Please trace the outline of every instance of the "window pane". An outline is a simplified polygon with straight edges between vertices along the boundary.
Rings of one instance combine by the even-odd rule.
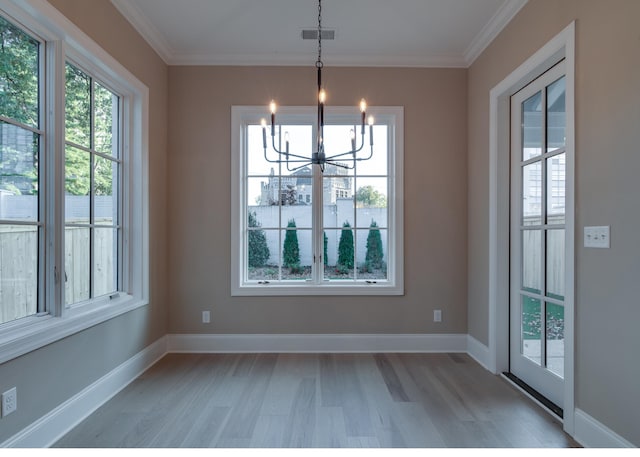
[[[94,290],[94,297],[96,297],[117,291],[117,229],[107,228],[95,228],[94,233],[93,260],[94,264],[93,272]]]
[[[39,127],[39,43],[21,30],[6,20],[0,17],[0,75],[0,115],[1,115],[32,127]]]
[[[338,228],[342,227],[344,223],[349,223],[350,227],[355,225],[354,214],[355,210],[354,206],[353,191],[353,178],[344,176],[344,177],[333,176],[329,177],[324,176],[323,179],[324,226],[327,228]]]
[[[94,140],[94,145],[93,149],[99,152],[110,154],[116,157],[118,156],[117,140],[118,138],[117,132],[118,124],[118,97],[97,82],[94,87],[94,121],[95,125]]]
[[[374,125],[373,129],[374,143],[373,151],[371,159],[357,162],[356,167],[356,173],[359,175],[388,175],[388,127],[385,125]],[[363,150],[358,156],[368,157],[371,152],[367,133]],[[367,126],[367,131],[370,129]]]
[[[90,206],[91,174],[90,153],[67,145],[65,149],[65,217],[66,223],[90,223]]]
[[[341,155],[352,150],[351,133],[354,129],[353,125],[325,125],[324,130],[324,145],[325,155],[327,158],[337,155],[341,156],[333,159],[344,164],[346,166],[353,168],[353,162],[348,160],[352,158],[352,154]],[[324,175],[354,175],[354,169],[346,169],[338,166],[326,164]],[[357,147],[361,145],[360,126],[355,126],[355,130],[357,133]],[[357,157],[361,157],[368,156],[368,152],[364,149],[357,154]],[[368,146],[368,126],[365,141]],[[354,115],[354,119],[359,118]]]
[[[28,226],[0,225],[0,324],[35,314],[37,313],[38,280],[38,229],[34,226]]]
[[[275,127],[275,145],[284,154],[279,154],[274,150],[270,126],[266,128],[267,158],[274,161],[283,160],[282,164],[267,162],[264,157],[264,151],[262,141],[262,128],[250,128],[248,164],[248,171],[250,175],[270,175],[272,168],[275,175],[290,175],[305,167],[304,160],[294,156],[297,155],[310,159],[313,145],[311,125],[284,125]],[[286,162],[287,157],[284,153],[286,149],[286,137],[289,137],[289,163]]]
[[[94,223],[100,225],[117,225],[118,221],[118,163],[114,161],[96,155],[94,158],[95,199],[95,208]]]
[[[547,296],[560,300],[564,300],[565,288],[565,229],[547,230],[546,274]]]
[[[523,355],[539,365],[541,364],[541,331],[542,325],[541,308],[541,304],[540,300],[525,296],[522,296],[522,307],[521,314],[522,332],[521,351]]]
[[[272,281],[279,279],[279,275],[280,255],[281,251],[280,247],[279,230],[261,230],[259,220],[253,215],[249,216],[248,244],[247,255],[248,274],[247,277],[250,280],[257,280],[261,281],[265,280]]]
[[[298,230],[290,222],[288,225],[289,229],[281,232],[282,240],[282,280],[303,280],[310,279],[312,274],[313,252],[311,237],[311,230]]]
[[[522,200],[522,209],[523,225],[537,225],[541,223],[541,215],[542,211],[541,206],[541,184],[542,180],[541,171],[541,164],[539,161],[530,164],[522,168],[522,183],[523,187]]]
[[[311,186],[310,185],[306,187],[307,194],[297,194],[294,187],[288,186],[282,190],[281,196],[282,202],[281,210],[282,212],[281,218],[284,228],[289,220],[295,220],[298,228],[312,228],[312,206],[304,201],[300,201],[300,197],[310,196],[311,190]]]
[[[522,233],[522,285],[523,289],[536,293],[541,293],[541,230],[524,230]]]
[[[90,228],[67,227],[65,231],[65,303],[68,305],[82,301],[90,298]]]
[[[522,130],[522,152],[523,162],[542,153],[543,132],[542,131],[542,93],[539,92],[534,95],[522,103],[522,117],[523,121]]]
[[[358,279],[373,280],[383,280],[387,278],[387,239],[388,231],[384,229],[380,230],[377,226],[373,225],[367,230],[356,230],[356,251],[358,271],[357,274]]]
[[[324,230],[324,234],[327,238],[324,238],[324,277],[327,279],[354,279],[355,275],[354,271],[355,265],[355,260],[354,256],[355,252],[354,231],[349,226],[339,230]]]
[[[565,134],[566,126],[565,91],[565,78],[564,76],[547,87],[547,151],[551,151],[565,146],[566,142]]]
[[[65,140],[89,148],[91,147],[91,84],[89,76],[67,62],[66,67],[65,102]]]
[[[566,154],[563,153],[546,160],[547,166],[547,224],[564,224],[565,220],[565,190],[566,168]]]
[[[388,193],[387,188],[388,182],[388,178],[358,178],[356,181],[357,189],[356,193],[357,219],[357,227],[369,227],[373,219],[377,222],[378,227],[387,227],[387,217]]]
[[[39,135],[13,125],[0,121],[0,219],[9,220],[38,220],[38,151]]]
[[[564,306],[546,302],[546,365],[549,370],[561,377],[565,376],[564,375]]]

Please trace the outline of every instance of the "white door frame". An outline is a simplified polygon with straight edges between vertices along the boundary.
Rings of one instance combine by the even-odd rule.
[[[574,115],[575,97],[575,21],[563,30],[490,91],[490,132],[489,253],[489,369],[496,374],[509,370],[509,262],[510,134],[510,97],[564,57],[566,73],[566,151],[567,155],[566,188],[566,266],[565,279],[568,284],[574,284],[574,271],[575,207],[574,189],[575,147],[574,133],[575,129]],[[574,287],[567,287],[565,298],[565,387],[563,408],[564,412],[564,429],[569,435],[574,435],[575,410],[574,387],[574,302],[575,292]]]

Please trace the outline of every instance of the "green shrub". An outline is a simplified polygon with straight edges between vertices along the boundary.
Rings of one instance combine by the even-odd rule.
[[[354,263],[354,243],[353,232],[349,223],[345,222],[342,229],[338,249],[338,261],[336,265],[336,270],[341,273],[342,273],[341,269],[346,271],[353,269]]]
[[[249,230],[248,237],[248,260],[249,266],[254,268],[263,267],[266,263],[270,256],[270,254],[265,233],[263,230]],[[250,228],[255,227],[260,227],[261,225],[256,218],[256,213],[249,212],[248,217],[248,225]]]
[[[288,222],[284,241],[283,252],[283,266],[291,269],[291,272],[297,272],[300,268],[300,257],[299,246],[295,221],[296,220],[292,219]]]
[[[372,271],[383,267],[383,249],[380,231],[376,223],[373,219],[369,229],[369,233],[367,239],[366,248],[365,267],[367,271]]]

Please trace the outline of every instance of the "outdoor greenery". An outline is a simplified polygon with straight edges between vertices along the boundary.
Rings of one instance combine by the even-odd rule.
[[[354,268],[354,242],[353,231],[348,221],[343,224],[338,247],[338,260],[336,266],[336,271],[341,274],[345,274]]]
[[[366,253],[364,271],[372,272],[373,270],[383,268],[383,248],[381,234],[377,224],[374,220],[371,221],[369,232],[366,244]]]
[[[300,253],[295,220],[293,219],[288,221],[284,242],[283,251],[283,266],[289,268],[291,273],[296,273],[300,271]]]
[[[270,256],[269,248],[268,248],[266,236],[264,230],[249,230],[248,235],[248,262],[250,267],[256,268],[265,266]],[[257,221],[255,212],[249,212],[248,217],[248,224],[249,228],[261,227],[261,224]]]
[[[323,231],[323,252],[324,266],[326,267],[328,264],[328,238],[325,231],[324,233]]]
[[[39,42],[0,17],[0,115],[34,128],[40,128],[40,110],[39,71],[40,61]],[[68,62],[65,69],[65,141],[109,155],[113,154],[114,114],[117,110],[118,98],[110,91]],[[12,136],[2,142],[0,153],[0,188],[19,194],[37,194],[38,142],[38,136],[25,129],[2,122],[0,127],[11,129]],[[91,175],[93,166],[94,190],[96,195],[113,195],[113,182],[116,166],[114,161],[96,156],[92,158],[90,153],[67,144],[65,151],[65,185],[67,195],[89,195],[91,191]]]
[[[356,192],[356,205],[359,207],[387,207],[387,200],[386,196],[378,191],[371,185],[366,185],[368,186],[359,187]]]
[[[38,86],[39,52],[39,43],[0,16],[0,115],[31,127],[39,128],[39,90]],[[0,145],[0,188],[16,194],[37,194],[38,135],[34,135],[25,129],[14,127],[0,121],[0,134],[4,131],[14,133],[13,138],[4,139]]]

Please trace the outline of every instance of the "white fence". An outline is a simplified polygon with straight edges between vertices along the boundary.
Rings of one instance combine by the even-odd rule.
[[[348,221],[353,230],[355,245],[357,263],[364,263],[366,252],[366,243],[371,221],[375,221],[380,229],[385,261],[387,256],[388,233],[387,226],[387,208],[356,208],[354,213],[353,198],[337,199],[336,205],[325,205],[323,209],[325,233],[327,237],[327,265],[336,265],[339,241],[343,222]],[[285,228],[289,220],[295,220],[300,251],[300,264],[306,266],[313,264],[313,248],[311,240],[312,214],[312,207],[305,205],[282,206],[282,214],[279,207],[280,206],[249,206],[248,211],[256,214],[256,219],[265,233],[270,254],[267,264],[278,264],[278,260],[282,254],[285,230],[278,230],[279,227]]]

